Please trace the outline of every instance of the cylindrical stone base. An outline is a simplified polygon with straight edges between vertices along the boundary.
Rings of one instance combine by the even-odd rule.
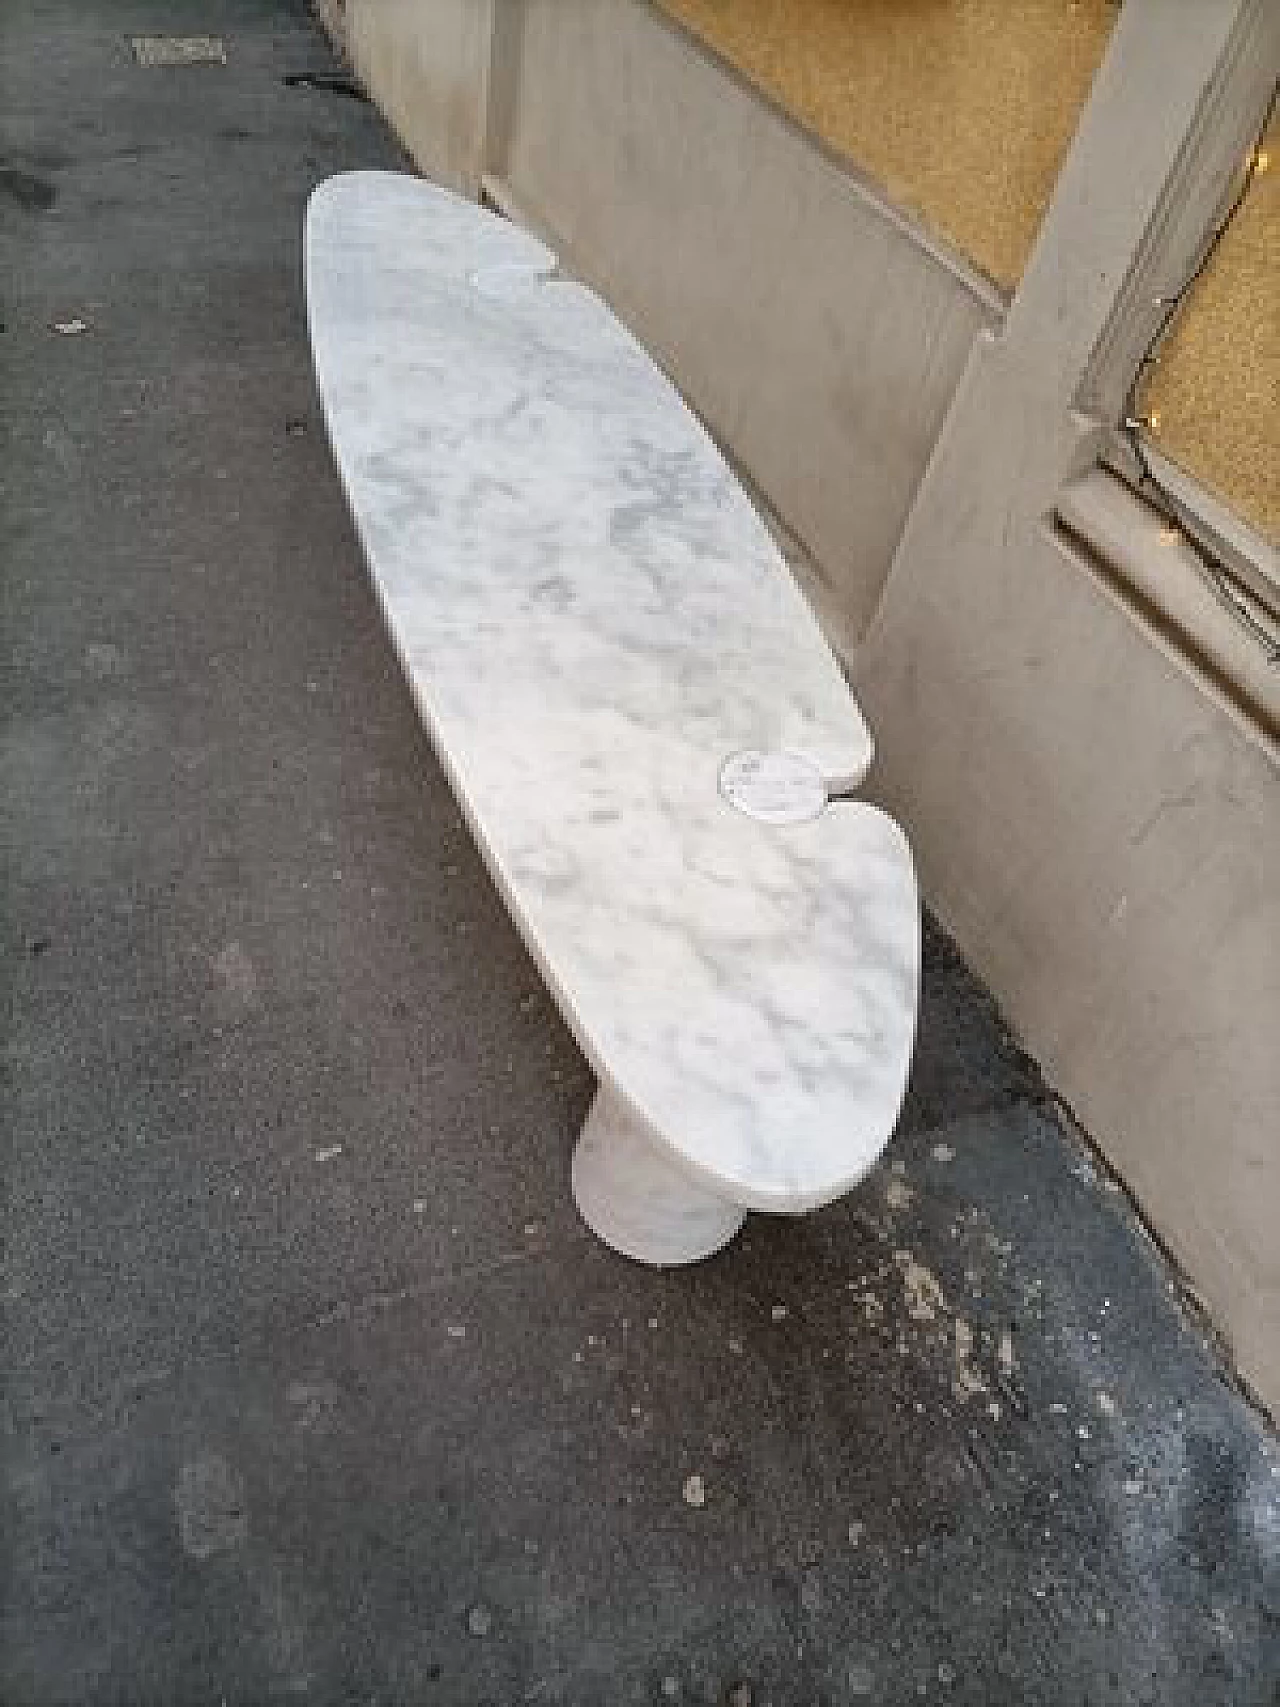
[[[661,1151],[645,1124],[603,1085],[594,1098],[572,1159],[572,1190],[579,1212],[592,1231],[613,1249],[634,1260],[659,1267],[689,1264],[714,1254],[732,1238],[745,1220],[745,1210],[703,1189]]]

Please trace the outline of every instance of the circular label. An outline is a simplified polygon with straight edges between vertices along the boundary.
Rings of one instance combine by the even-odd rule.
[[[770,752],[747,750],[730,756],[721,768],[719,779],[720,792],[731,805],[748,817],[772,825],[787,825],[811,821],[821,815],[828,802],[827,785],[820,771],[806,758],[784,751]]]

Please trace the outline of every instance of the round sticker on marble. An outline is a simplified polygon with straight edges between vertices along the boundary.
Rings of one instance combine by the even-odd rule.
[[[821,815],[828,802],[827,786],[821,772],[808,760],[799,755],[783,751],[772,752],[746,750],[730,756],[722,767],[719,779],[720,792],[728,802],[745,815],[760,822],[780,826],[811,821]]]

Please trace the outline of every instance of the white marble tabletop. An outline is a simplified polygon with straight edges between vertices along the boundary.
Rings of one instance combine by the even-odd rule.
[[[798,1212],[839,1195],[872,1166],[895,1122],[909,1064],[918,984],[918,910],[910,856],[898,827],[870,805],[841,801],[794,825],[754,821],[729,803],[717,784],[728,759],[745,750],[798,753],[839,789],[861,781],[872,754],[866,727],[817,626],[768,534],[709,438],[635,341],[585,286],[552,276],[556,260],[534,237],[411,176],[358,172],[327,181],[311,196],[306,233],[307,294],[317,376],[334,452],[389,626],[423,718],[511,912],[595,1070],[657,1130],[690,1174],[747,1207]]]

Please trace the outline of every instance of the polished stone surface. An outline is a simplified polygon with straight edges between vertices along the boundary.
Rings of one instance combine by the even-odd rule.
[[[775,826],[746,819],[719,791],[722,767],[743,748],[800,755],[837,789],[859,781],[871,756],[866,728],[812,617],[760,522],[717,451],[651,361],[591,291],[554,275],[554,258],[535,238],[447,193],[403,175],[361,172],[329,180],[312,195],[307,222],[307,292],[318,382],[336,458],[390,628],[422,714],[507,902],[589,1059],[704,1186],[745,1207],[799,1212],[830,1200],[864,1176],[891,1134],[907,1078],[918,978],[918,914],[910,855],[898,827],[866,803],[835,803],[813,821]]]

